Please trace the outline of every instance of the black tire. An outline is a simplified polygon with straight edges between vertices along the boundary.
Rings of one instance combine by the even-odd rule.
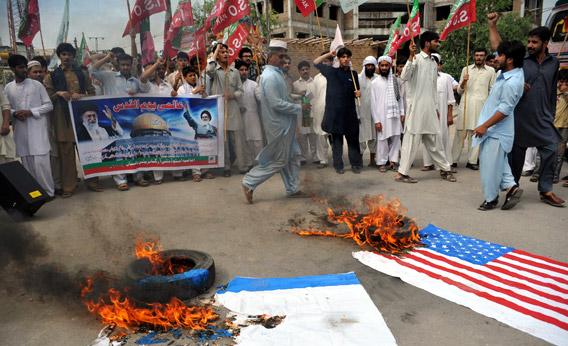
[[[156,302],[165,303],[174,297],[183,300],[191,299],[207,291],[213,284],[215,280],[215,265],[212,257],[204,252],[192,250],[167,250],[159,253],[163,259],[175,258],[190,262],[194,265],[192,269],[182,274],[170,275],[149,275],[151,264],[147,259],[139,259],[134,261],[128,266],[126,275],[130,282],[130,295],[136,299],[145,302]]]

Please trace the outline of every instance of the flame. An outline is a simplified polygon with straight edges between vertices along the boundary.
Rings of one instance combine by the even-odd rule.
[[[109,289],[107,297],[101,297],[96,300],[89,300],[85,299],[87,295],[93,292],[93,278],[87,278],[82,288],[81,294],[88,311],[98,316],[102,323],[108,325],[112,325],[132,331],[134,331],[141,327],[150,327],[156,329],[168,330],[174,328],[183,328],[201,331],[214,324],[219,317],[210,306],[187,306],[180,300],[176,298],[172,298],[169,303],[164,304],[156,303],[151,303],[146,307],[137,307],[132,300],[127,297],[121,292],[113,288]]]
[[[160,254],[162,249],[157,240],[144,241],[142,240],[137,240],[135,247],[135,255],[137,259],[146,259],[150,262],[151,266],[150,272],[147,274],[154,275],[172,275],[186,272],[191,269],[192,266],[181,263],[173,263],[171,258],[169,259],[164,259]]]
[[[149,303],[142,307],[137,305],[132,299],[127,296],[127,288],[123,291],[115,288],[110,288],[103,294],[93,299],[95,282],[105,279],[97,275],[86,278],[81,289],[81,298],[88,311],[96,315],[104,325],[111,325],[131,331],[135,331],[142,327],[147,328],[166,330],[174,328],[181,328],[202,331],[213,325],[219,317],[209,305],[203,306],[187,306],[180,300],[174,297],[167,304],[155,303]],[[135,247],[135,254],[138,259],[147,258],[152,265],[152,272],[148,275],[171,275],[188,269],[185,265],[172,263],[170,259],[164,260],[160,255],[161,247],[157,241],[138,241]]]
[[[420,236],[418,227],[414,221],[404,217],[405,210],[397,199],[386,201],[382,195],[376,196],[367,196],[362,200],[368,211],[365,215],[354,210],[343,210],[337,213],[330,208],[327,209],[327,220],[334,223],[344,223],[348,228],[350,233],[336,233],[329,230],[318,230],[313,228],[303,229],[293,229],[294,232],[302,236],[321,236],[351,239],[361,247],[369,246],[375,250],[381,252],[387,252],[393,254],[400,254],[420,245]],[[400,229],[406,227],[407,232],[402,233]]]

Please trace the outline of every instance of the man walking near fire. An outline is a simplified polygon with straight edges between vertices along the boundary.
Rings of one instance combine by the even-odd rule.
[[[539,153],[541,161],[538,183],[538,189],[541,201],[555,207],[563,207],[566,201],[552,193],[557,144],[560,140],[560,136],[554,125],[554,121],[557,98],[557,79],[559,67],[559,61],[548,53],[547,47],[551,34],[547,27],[538,27],[531,30],[528,35],[527,54],[522,65],[525,79],[523,95],[517,106],[515,114],[515,136],[513,146],[509,158],[512,173],[518,186],[521,177],[526,151],[528,147],[536,147]],[[502,41],[497,29],[498,13],[489,13],[488,17],[489,25],[489,36],[493,49]]]
[[[440,135],[439,120],[437,86],[438,69],[436,63],[431,58],[431,52],[439,47],[439,35],[431,31],[425,31],[420,37],[420,53],[416,55],[416,46],[412,40],[410,46],[410,55],[401,75],[409,89],[408,112],[406,117],[400,164],[395,180],[406,183],[417,183],[416,179],[412,178],[408,174],[416,153],[422,142],[429,153],[435,165],[439,167],[442,179],[452,182],[457,181],[451,172],[451,166],[442,148],[438,145],[437,136]]]
[[[501,209],[506,210],[513,208],[518,202],[523,191],[519,188],[514,179],[508,162],[507,155],[512,149],[515,130],[515,117],[518,113],[514,110],[523,93],[524,77],[522,67],[526,48],[518,41],[501,42],[497,50],[498,55],[495,60],[500,69],[494,85],[481,111],[477,126],[473,131],[475,137],[472,145],[480,145],[480,173],[484,197],[484,201],[478,209],[484,211],[494,209],[498,203],[499,191],[507,189],[506,199]]]
[[[258,164],[245,175],[242,181],[243,191],[248,204],[253,204],[253,192],[261,184],[277,173],[281,174],[288,197],[303,197],[307,196],[299,189],[300,149],[296,139],[297,114],[303,110],[310,110],[311,106],[308,104],[302,105],[292,102],[289,98],[288,88],[281,69],[287,49],[286,41],[272,40],[269,45],[268,64],[260,77],[259,90],[261,97],[261,112],[267,143],[258,156]]]

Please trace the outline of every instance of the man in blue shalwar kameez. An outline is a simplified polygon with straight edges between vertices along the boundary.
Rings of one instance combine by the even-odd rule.
[[[258,155],[258,165],[252,168],[244,177],[242,182],[244,194],[248,203],[253,204],[253,191],[261,184],[277,173],[281,174],[288,197],[304,197],[305,195],[299,188],[299,176],[301,153],[300,148],[296,140],[297,115],[304,108],[310,110],[310,105],[300,105],[293,102],[288,98],[289,92],[281,69],[287,49],[286,41],[272,40],[269,45],[268,64],[260,77],[259,88],[261,99],[261,107],[262,121],[267,141],[267,144]]]
[[[518,187],[512,174],[507,155],[512,149],[515,129],[514,122],[514,113],[515,107],[523,94],[524,80],[524,74],[522,69],[525,52],[524,45],[518,41],[502,42],[497,49],[498,55],[495,60],[499,66],[500,71],[479,116],[477,127],[473,131],[475,137],[472,146],[480,145],[480,173],[483,192],[485,199],[478,209],[484,211],[494,209],[498,203],[499,191],[508,190],[505,201],[501,208],[505,210],[513,208],[518,202],[523,191]]]

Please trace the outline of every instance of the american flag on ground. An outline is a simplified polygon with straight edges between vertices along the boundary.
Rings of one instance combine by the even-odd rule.
[[[568,264],[512,248],[442,230],[430,224],[421,231],[426,247],[415,249],[403,257],[398,257],[363,251],[353,253],[353,257],[376,270],[392,276],[399,277],[404,281],[450,301],[466,306],[479,313],[496,319],[510,326],[557,345],[568,345]]]

